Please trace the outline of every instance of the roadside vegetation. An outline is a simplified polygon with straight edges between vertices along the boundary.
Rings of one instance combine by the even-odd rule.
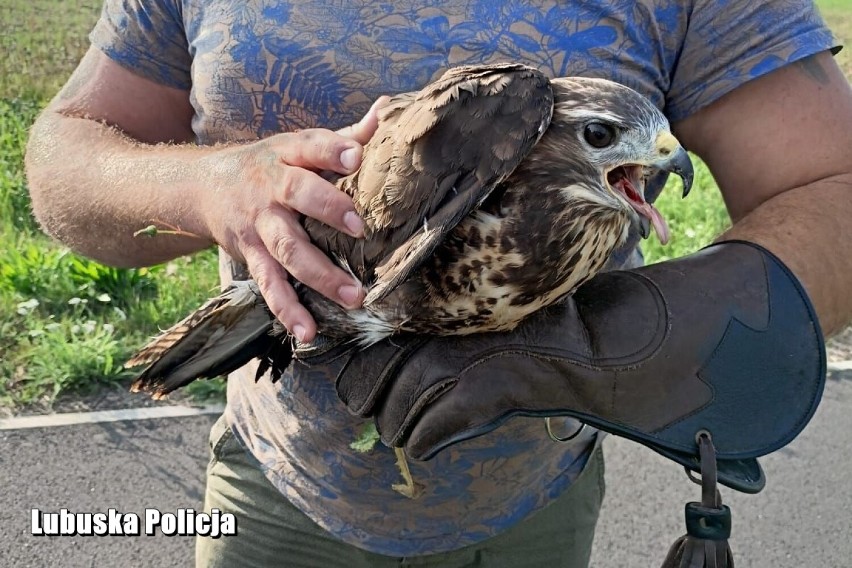
[[[4,30],[0,38],[0,169],[0,405],[8,409],[32,405],[47,407],[62,393],[86,391],[107,384],[126,384],[129,375],[121,366],[131,352],[160,329],[178,320],[217,288],[217,263],[213,250],[149,269],[114,269],[76,255],[42,235],[31,215],[23,168],[23,156],[28,129],[38,112],[62,85],[88,46],[87,35],[97,18],[101,4],[92,0],[1,0],[0,15]],[[699,163],[693,194],[681,201],[679,187],[668,188],[657,203],[672,228],[672,242],[664,248],[652,238],[645,246],[646,260],[653,262],[683,255],[704,246],[726,228],[728,219],[710,173]],[[841,41],[846,42],[852,34],[852,0],[824,0],[819,3]],[[197,396],[220,395],[222,387],[209,382],[193,387]],[[839,58],[848,75],[850,68],[850,55],[844,51]]]

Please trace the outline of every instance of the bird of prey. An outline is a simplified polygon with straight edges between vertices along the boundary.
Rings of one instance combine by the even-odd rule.
[[[308,218],[303,225],[314,244],[352,274],[368,291],[362,309],[346,310],[307,287],[295,283],[301,300],[312,313],[322,336],[366,347],[396,333],[463,334],[512,329],[526,316],[565,297],[601,269],[613,250],[625,242],[632,225],[646,238],[652,226],[663,243],[670,235],[661,214],[644,199],[644,180],[658,169],[681,176],[686,196],[694,174],[688,155],[670,131],[667,119],[653,104],[630,88],[607,80],[574,77],[550,79],[531,67],[515,64],[454,67],[421,91],[394,96],[380,112],[378,130],[365,147],[361,169],[335,183],[354,200],[357,213],[365,220],[365,238],[355,239]],[[142,349],[127,365],[147,365],[132,387],[160,397],[194,380],[227,374],[256,357],[261,360],[258,376],[271,369],[274,381],[292,358],[292,339],[268,310],[254,281],[238,281]]]

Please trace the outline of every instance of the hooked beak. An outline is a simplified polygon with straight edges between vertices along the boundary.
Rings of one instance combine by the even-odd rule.
[[[694,178],[694,169],[690,158],[687,152],[672,134],[665,132],[660,134],[657,140],[657,149],[661,159],[651,164],[651,166],[660,170],[678,175],[682,179],[683,185],[683,191],[682,195],[684,198],[690,193]]]

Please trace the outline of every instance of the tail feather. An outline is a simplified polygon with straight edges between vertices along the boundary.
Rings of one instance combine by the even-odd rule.
[[[271,335],[274,320],[253,281],[239,281],[152,341],[126,363],[126,367],[148,365],[133,382],[131,390],[151,393],[154,398],[160,398],[198,378],[211,378],[232,372],[255,358],[264,358],[282,338]]]
[[[188,332],[206,320],[208,320],[232,299],[233,294],[229,289],[219,295],[209,300],[188,316],[168,329],[162,332],[136,353],[125,363],[125,367],[135,367],[149,364],[159,359],[173,347],[186,338]]]

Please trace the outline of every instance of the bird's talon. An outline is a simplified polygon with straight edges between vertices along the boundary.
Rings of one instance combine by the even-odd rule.
[[[392,485],[393,490],[410,499],[418,499],[422,494],[425,488],[422,484],[412,482],[412,485],[401,483]]]
[[[396,464],[399,469],[405,483],[395,484],[391,485],[393,490],[411,499],[416,499],[423,493],[425,486],[419,483],[414,482],[403,448],[395,447],[394,450],[397,460]]]

